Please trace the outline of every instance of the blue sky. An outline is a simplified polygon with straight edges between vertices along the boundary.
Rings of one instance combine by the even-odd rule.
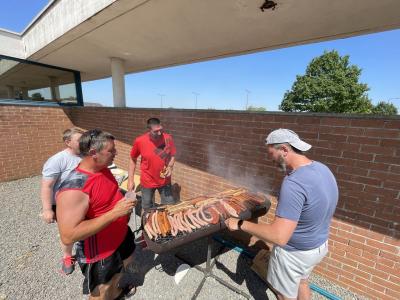
[[[278,106],[286,90],[290,89],[297,74],[304,74],[306,67],[313,57],[320,55],[326,50],[336,49],[341,55],[350,55],[350,61],[363,69],[360,82],[367,83],[370,88],[369,96],[374,103],[392,98],[400,98],[400,30],[386,32],[333,41],[275,50],[182,66],[126,75],[126,91],[127,105],[133,107],[160,107],[160,94],[164,94],[163,101],[163,107],[188,108],[194,108],[195,102],[194,92],[198,93],[198,108],[235,109],[244,109],[246,102],[246,89],[250,91],[249,96],[249,105],[266,107],[270,111],[278,110]],[[0,13],[0,27],[20,33],[39,11],[46,5],[48,1],[40,0],[31,1],[23,0],[3,1]],[[112,89],[111,78],[83,83],[84,101],[96,102],[112,107]],[[390,100],[400,109],[400,99]]]

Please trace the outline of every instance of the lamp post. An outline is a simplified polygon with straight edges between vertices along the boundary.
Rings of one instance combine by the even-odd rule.
[[[195,109],[197,109],[198,97],[199,93],[195,92],[191,92],[195,95]]]
[[[248,107],[249,99],[249,94],[252,92],[249,90],[245,89],[246,95],[246,104],[245,108],[247,111]]]
[[[160,94],[159,92],[158,96],[160,96],[160,103],[162,109],[163,107],[163,96],[164,98],[165,94]]]

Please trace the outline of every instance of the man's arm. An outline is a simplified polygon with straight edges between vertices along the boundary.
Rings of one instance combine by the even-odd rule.
[[[168,165],[168,167],[173,167],[175,162],[175,156],[172,156]]]
[[[52,209],[52,204],[53,188],[56,181],[56,179],[47,179],[43,178],[41,182],[41,190],[42,212],[42,216],[43,220],[47,223],[53,223],[55,219],[55,215]]]
[[[130,155],[129,159],[128,174],[128,191],[133,191],[135,188],[134,177],[136,168],[137,160],[136,158],[132,158]]]
[[[172,174],[174,163],[175,163],[176,149],[172,136],[169,137],[168,141],[170,148],[170,153],[171,157],[169,162],[167,166],[166,165],[166,170],[165,175],[166,177],[170,177]]]
[[[82,240],[97,233],[106,227],[111,223],[120,217],[131,213],[135,203],[131,200],[125,200],[121,199],[114,207],[114,208],[101,216],[90,220],[85,220],[85,218],[89,204],[89,196],[82,192],[75,190],[61,192],[57,199],[57,220],[62,242],[65,244],[70,244],[77,241]]]
[[[137,158],[139,157],[141,153],[140,148],[140,144],[137,138],[135,140],[129,155],[128,176],[128,191],[134,191],[135,187],[134,178],[137,162]]]
[[[175,158],[176,157],[172,156],[167,166],[165,174],[166,177],[170,177],[172,175],[173,167],[175,162]]]
[[[270,224],[261,224],[263,223],[256,224],[245,220],[241,226],[241,230],[242,230],[263,240],[266,242],[270,242],[277,245],[282,246],[286,245],[290,239],[297,225],[298,222],[276,216],[274,221]],[[232,218],[226,220],[226,224],[230,230],[238,230],[238,219]]]

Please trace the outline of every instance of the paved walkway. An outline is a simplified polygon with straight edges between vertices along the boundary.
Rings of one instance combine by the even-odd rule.
[[[39,216],[41,210],[39,195],[40,177],[34,177],[6,183],[0,183],[0,197],[1,201],[0,220],[0,299],[38,299],[42,300],[51,299],[87,299],[81,293],[82,276],[79,269],[69,276],[62,275],[58,272],[60,256],[60,249],[57,236],[58,232],[55,224],[49,225],[44,224]],[[139,246],[135,254],[142,273],[144,281],[142,286],[138,288],[138,293],[130,299],[190,299],[202,279],[202,273],[194,269],[190,270],[180,283],[176,285],[174,279],[176,269],[182,262],[172,254],[156,255],[150,251],[142,251]],[[250,269],[250,262],[248,258],[241,256],[236,251],[227,251],[220,256],[219,263],[214,270],[217,275],[249,294],[255,299],[267,299],[266,286]],[[197,299],[245,299],[224,287],[209,277]],[[179,253],[187,258],[204,264],[206,253],[206,245],[205,240],[201,240],[179,250]],[[317,276],[313,276],[312,281],[345,299],[358,299],[353,294],[330,283]],[[325,299],[317,294],[313,294],[313,299]],[[214,243],[214,249],[218,248],[220,244]],[[276,299],[272,296],[268,291],[269,299]]]

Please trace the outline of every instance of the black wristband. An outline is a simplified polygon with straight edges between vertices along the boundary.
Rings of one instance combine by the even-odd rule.
[[[241,229],[242,223],[243,225],[244,220],[241,219],[239,220],[237,226],[238,224],[238,229]]]

